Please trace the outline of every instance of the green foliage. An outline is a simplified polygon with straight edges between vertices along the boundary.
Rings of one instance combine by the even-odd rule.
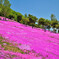
[[[58,23],[58,21],[51,21],[51,25],[54,29]]]
[[[3,4],[3,0],[0,0],[0,4]]]
[[[22,23],[27,25],[29,21],[29,19],[28,18],[24,18],[21,20],[21,24]]]
[[[9,15],[8,17],[9,19],[13,19],[15,17],[13,15]]]
[[[57,23],[56,28],[59,29],[59,24],[58,25]]]
[[[11,5],[8,0],[3,0],[4,4],[3,5],[7,7],[10,7]]]
[[[29,26],[30,24],[30,23],[34,23],[35,25],[35,21],[36,22],[38,18],[37,18],[34,16],[29,14],[28,16],[29,20]]]
[[[0,15],[3,16],[7,17],[7,16],[10,12],[10,7],[11,5],[8,0],[0,0]]]
[[[4,6],[2,11],[3,13],[2,12],[3,16],[7,17],[9,14],[11,9],[8,7]],[[8,12],[7,13],[7,11],[8,11]]]
[[[45,25],[45,19],[44,18],[40,18],[38,21],[38,25]]]
[[[40,26],[38,24],[34,24],[35,27],[39,28]]]
[[[25,18],[27,18],[27,14],[25,14]]]
[[[7,6],[5,7],[10,7],[11,5],[9,1],[7,0],[0,0],[0,5]]]
[[[15,12],[15,11],[11,9],[10,14],[8,16],[9,19],[10,17],[9,16],[13,16],[13,19],[16,21],[18,21],[20,16],[23,17],[23,15],[21,13],[17,12]]]
[[[59,29],[58,32],[59,34]]]
[[[4,5],[0,4],[0,16],[3,16],[3,6]]]
[[[51,21],[47,19],[46,18],[45,23],[46,26],[51,24]]]
[[[22,19],[22,15],[18,15],[17,18],[17,22],[20,22]]]
[[[0,16],[2,16],[2,8],[0,8]]]
[[[34,23],[30,23],[30,26],[35,26],[35,24]]]
[[[49,25],[48,24],[47,29],[50,30],[51,26]]]
[[[57,20],[54,14],[51,14],[51,21],[56,21]]]

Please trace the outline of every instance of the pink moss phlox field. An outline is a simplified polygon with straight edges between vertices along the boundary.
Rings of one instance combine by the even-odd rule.
[[[3,55],[4,58],[5,56],[4,54],[10,54],[13,55],[13,54],[17,56],[18,56],[20,57],[15,57],[12,59],[21,59],[21,58],[25,59],[23,58],[28,59],[44,59],[42,58],[47,59],[59,59],[59,34],[52,33],[48,31],[44,32],[45,31],[39,28],[32,28],[31,26],[25,25],[22,24],[14,21],[15,22],[9,21],[4,21],[0,20],[0,33],[4,39],[5,37],[6,41],[7,39],[11,41],[9,42],[17,43],[18,44],[17,47],[22,50],[26,50],[33,51],[27,54],[24,54],[18,53],[7,51],[1,50],[3,51],[2,53],[0,49],[0,54],[3,53],[4,53]],[[40,54],[37,56],[35,55]],[[6,45],[5,42],[4,45]]]

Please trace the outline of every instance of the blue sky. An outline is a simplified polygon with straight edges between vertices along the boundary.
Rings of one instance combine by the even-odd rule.
[[[11,9],[13,9],[15,11],[22,13],[24,16],[25,13],[34,15],[35,16],[38,18],[42,17],[46,19],[47,19],[51,20],[50,19],[51,14],[54,14],[59,21],[59,0],[9,0],[11,4]]]

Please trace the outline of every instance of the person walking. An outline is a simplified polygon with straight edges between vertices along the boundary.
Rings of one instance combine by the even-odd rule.
[[[47,26],[45,24],[44,28],[44,32],[46,32]]]
[[[48,24],[47,29],[50,31],[51,26]]]

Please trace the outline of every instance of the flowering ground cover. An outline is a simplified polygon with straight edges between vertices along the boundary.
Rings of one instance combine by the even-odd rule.
[[[45,31],[39,28],[33,28],[30,26],[21,24],[17,22],[13,21],[14,22],[10,21],[1,21],[0,19],[0,59],[59,59],[59,34],[52,33],[48,31],[44,32]]]

